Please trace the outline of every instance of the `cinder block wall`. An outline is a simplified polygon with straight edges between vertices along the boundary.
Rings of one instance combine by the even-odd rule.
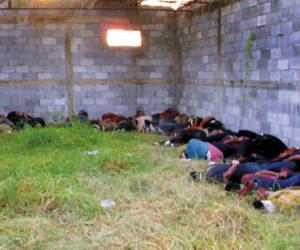
[[[126,115],[134,115],[137,106],[142,107],[146,113],[151,114],[165,109],[170,106],[174,106],[173,90],[174,82],[174,73],[175,39],[176,33],[175,16],[171,15],[166,12],[151,13],[143,12],[140,17],[136,16],[122,17],[103,17],[95,20],[90,18],[78,24],[72,25],[72,61],[74,76],[74,102],[76,111],[83,108],[89,111],[90,115],[95,115],[109,111]],[[140,30],[142,35],[142,48],[115,48],[106,46],[106,31],[110,28],[120,28]]]
[[[240,128],[275,134],[289,144],[298,146],[300,142],[300,129],[299,125],[300,107],[299,83],[300,79],[300,1],[242,0],[222,8],[221,13],[217,10],[177,16],[169,12],[145,12],[141,14],[133,12],[86,11],[74,12],[34,12],[24,11],[14,12],[0,10],[0,113],[6,113],[12,110],[24,111],[50,119],[54,113],[68,114],[73,110],[85,109],[94,117],[99,117],[105,112],[114,112],[132,116],[137,106],[141,106],[149,114],[174,106],[187,114],[212,115],[224,121],[227,127],[236,130]],[[141,48],[124,49],[107,47],[105,40],[105,33],[108,28],[121,28],[140,29],[143,37],[143,44]],[[253,59],[248,58],[246,48],[248,39],[251,33],[257,34],[252,48]],[[249,70],[245,65],[249,62]]]
[[[259,132],[275,134],[290,146],[300,146],[300,26],[300,1],[242,0],[222,8],[220,14],[217,10],[201,14],[196,14],[191,17],[185,16],[178,19],[178,35],[182,70],[176,92],[180,110],[184,112],[198,114],[203,116],[210,115],[216,116],[224,122],[228,128],[235,130],[242,129],[249,129]],[[256,39],[253,43],[252,60],[247,55],[247,41],[251,33],[256,34]],[[245,66],[249,62],[249,69]],[[246,84],[243,80],[248,80]]]
[[[166,12],[146,12],[141,15],[137,12],[113,11],[75,11],[70,12],[40,11],[0,11],[0,113],[7,113],[13,110],[17,110],[44,117],[50,120],[57,112],[66,115],[84,108],[93,117],[99,117],[106,112],[121,113],[125,115],[133,115],[138,105],[150,114],[160,111],[175,104],[174,95],[174,66],[176,26],[174,13]],[[142,31],[142,48],[110,48],[106,43],[106,31],[110,28],[136,29]]]
[[[28,17],[15,17],[14,13],[10,12],[0,17],[0,113],[7,113],[14,110],[17,110],[40,116],[49,116],[55,112],[67,115],[67,96],[65,82],[65,52],[64,48],[65,24],[59,24],[56,19],[54,22],[46,23],[44,19],[34,22]]]

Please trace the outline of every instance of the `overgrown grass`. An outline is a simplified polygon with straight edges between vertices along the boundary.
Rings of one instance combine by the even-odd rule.
[[[26,129],[8,136],[0,137],[0,212],[1,216],[0,229],[0,247],[7,249],[25,248],[34,249],[105,249],[110,248],[141,249],[214,249],[218,248],[229,249],[247,249],[251,248],[274,249],[300,249],[299,211],[284,211],[273,214],[268,214],[254,210],[251,205],[253,197],[241,198],[234,193],[226,193],[220,184],[210,183],[194,183],[187,174],[193,169],[206,168],[208,164],[204,161],[185,162],[176,157],[183,148],[158,148],[152,146],[152,142],[163,138],[156,135],[143,135],[133,132],[100,132],[80,124],[68,128]],[[102,208],[99,203],[106,199],[115,199],[116,207]],[[88,155],[87,151],[99,150],[97,155]]]

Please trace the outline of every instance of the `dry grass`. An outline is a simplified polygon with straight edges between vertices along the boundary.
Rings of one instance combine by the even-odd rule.
[[[274,214],[268,214],[254,210],[251,205],[252,197],[240,198],[234,193],[226,193],[219,184],[211,183],[195,183],[189,177],[189,172],[193,169],[206,168],[208,164],[204,161],[196,161],[186,162],[176,157],[182,148],[158,148],[150,146],[152,141],[162,138],[155,136],[133,134],[127,135],[136,138],[136,143],[129,141],[122,144],[118,143],[129,137],[123,134],[106,135],[107,145],[111,144],[111,148],[106,152],[115,152],[113,157],[103,163],[103,168],[94,169],[92,172],[80,170],[67,177],[72,185],[65,188],[62,193],[56,191],[65,185],[62,176],[56,176],[59,180],[51,180],[47,185],[48,193],[43,193],[38,204],[33,203],[29,212],[17,210],[10,214],[7,208],[2,210],[0,228],[0,243],[2,248],[43,249],[225,249],[299,249],[300,245],[299,236],[300,231],[298,211],[285,211]],[[114,199],[117,206],[105,209],[100,206],[100,202],[106,199]],[[48,152],[42,155],[46,165],[54,159]],[[94,164],[100,163],[96,160],[99,155],[88,158]],[[119,146],[109,141],[110,136],[114,136],[113,141],[117,141]],[[7,169],[10,163],[6,162],[3,168]],[[28,186],[34,182],[28,178]],[[43,184],[36,184],[37,189]],[[53,178],[50,174],[47,178]]]

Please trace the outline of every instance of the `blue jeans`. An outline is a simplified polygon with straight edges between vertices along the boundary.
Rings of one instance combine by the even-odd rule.
[[[291,173],[291,174],[295,174],[294,173],[292,170],[294,170],[298,167],[297,166],[296,162],[290,161],[292,162],[275,162],[259,164],[254,162],[251,162],[240,164],[237,168],[232,178],[233,179],[237,181],[240,181],[244,174],[254,173],[258,172],[262,170],[267,170],[276,172],[280,172],[282,168],[286,167],[291,170]]]
[[[197,158],[202,159],[207,159],[207,154],[209,150],[209,143],[196,139],[191,139],[188,143],[187,149],[185,151],[189,159]]]
[[[266,179],[257,177],[250,179],[257,184],[256,188],[263,187],[267,189],[270,188],[274,191],[288,187],[292,186],[296,186],[300,185],[300,174],[298,174],[286,179]]]
[[[213,179],[215,179],[221,182],[224,182],[223,174],[232,166],[229,164],[216,164],[211,168],[210,168],[207,174],[207,177]]]

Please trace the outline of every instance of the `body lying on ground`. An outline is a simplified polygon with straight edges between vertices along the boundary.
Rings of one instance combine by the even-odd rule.
[[[296,209],[300,208],[300,186],[295,186],[293,187],[289,187],[285,189],[278,191],[274,192],[267,190],[269,189],[261,188],[259,189],[257,197],[253,204],[255,208],[260,209],[265,209],[269,212],[275,212],[276,209],[283,209],[281,208],[288,209],[286,208],[292,209]]]
[[[242,183],[243,188],[240,194],[243,195],[248,193],[252,190],[262,187],[266,188],[270,188],[273,190],[277,190],[291,186],[300,185],[300,177],[298,172],[300,171],[300,150],[294,150],[288,154],[284,153],[280,154],[281,158],[284,154],[286,158],[278,160],[278,156],[274,159],[277,161],[263,162],[265,163],[249,162],[240,163],[236,161],[232,164],[216,164],[209,168],[207,172],[207,178],[226,183],[225,189],[228,190],[235,188],[239,189]],[[195,172],[192,177],[196,178]]]
[[[223,134],[210,136],[204,136],[200,139],[191,139],[188,143],[187,149],[184,152],[184,156],[191,159],[195,158],[213,160],[217,158],[238,157],[240,162],[254,161],[259,160],[270,160],[288,148],[281,140],[271,135],[257,135],[254,139],[244,136],[237,136],[240,134],[238,132],[234,137],[234,133],[230,134],[225,132]],[[227,138],[226,136],[230,136],[232,138]],[[214,155],[210,157],[209,155]]]
[[[32,127],[36,127],[40,126],[45,127],[46,125],[45,121],[41,118],[39,117],[35,117],[31,116],[26,113],[21,113],[17,111],[13,111],[9,113],[8,114],[6,118],[12,122],[14,127],[17,129],[19,129],[23,128],[25,124],[28,124],[32,126]]]

